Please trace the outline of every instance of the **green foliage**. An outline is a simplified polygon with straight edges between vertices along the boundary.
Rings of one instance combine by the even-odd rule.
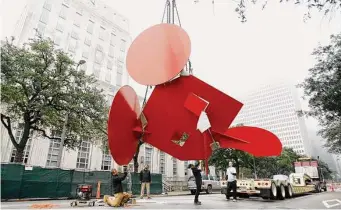
[[[319,133],[323,138],[327,140],[326,146],[329,148],[329,152],[340,154],[341,152],[341,34],[336,35],[332,35],[330,44],[326,46],[320,46],[314,50],[313,54],[316,58],[317,63],[313,68],[309,69],[309,75],[302,84],[298,85],[298,87],[303,88],[305,97],[309,98],[309,105],[310,111],[300,111],[300,114],[303,114],[307,116],[311,116],[317,119],[322,128]]]
[[[49,135],[48,129],[61,131],[65,122],[66,116],[68,116],[65,146],[72,148],[77,146],[82,139],[93,140],[103,136],[103,132],[100,131],[99,127],[104,128],[108,114],[105,99],[101,91],[96,88],[96,80],[92,77],[85,75],[85,72],[77,70],[78,65],[64,52],[55,49],[52,41],[37,37],[22,47],[15,46],[12,41],[7,40],[1,47],[1,98],[4,105],[1,115],[1,120],[8,133],[13,145],[20,151],[24,149],[31,131],[36,131],[40,134],[50,139],[60,139]],[[13,133],[13,122],[24,122],[24,128],[23,134],[19,142],[16,142]],[[17,161],[20,162],[19,156]]]
[[[209,161],[209,164],[216,167],[219,170],[225,171],[228,167],[228,162],[231,161],[233,162],[237,170],[237,174],[239,174],[239,168],[250,169],[254,173],[255,169],[258,177],[268,178],[275,174],[284,174],[288,175],[294,171],[293,162],[297,160],[300,156],[291,149],[287,148],[284,148],[282,154],[277,157],[264,157],[258,158],[251,155],[245,152],[233,149],[219,149],[214,151]]]
[[[313,9],[317,10],[325,15],[331,15],[334,13],[336,13],[341,10],[341,0],[279,0],[280,3],[293,3],[293,4],[305,6],[307,8],[307,12],[304,15],[304,21],[305,21],[311,18],[311,12]],[[254,5],[259,4],[261,5],[261,9],[265,9],[269,1],[270,0],[239,0],[235,2],[237,2],[237,6],[235,10],[238,14],[242,22],[246,22],[247,20],[246,14],[247,12],[247,8],[253,6],[250,3]]]

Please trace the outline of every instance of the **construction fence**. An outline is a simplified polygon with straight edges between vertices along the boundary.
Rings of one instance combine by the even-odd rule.
[[[112,180],[110,171],[95,171],[85,172],[73,170],[65,170],[57,168],[26,167],[20,164],[1,164],[1,199],[11,199],[34,198],[74,198],[76,194],[76,189],[78,184],[91,184],[93,188],[92,197],[96,196],[98,180],[101,182],[100,191],[101,196],[106,195],[112,195]],[[158,174],[152,174],[151,194],[162,194],[162,175]],[[131,189],[133,194],[140,194],[140,188],[139,174],[135,173],[131,173]],[[124,191],[127,191],[127,185],[128,179],[126,178],[123,182]]]

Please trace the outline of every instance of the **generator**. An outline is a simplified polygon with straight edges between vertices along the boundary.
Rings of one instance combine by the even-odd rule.
[[[77,206],[81,204],[82,205],[95,206],[95,202],[97,201],[91,201],[92,191],[92,185],[83,184],[79,184],[76,189],[76,200],[70,203],[71,206]]]

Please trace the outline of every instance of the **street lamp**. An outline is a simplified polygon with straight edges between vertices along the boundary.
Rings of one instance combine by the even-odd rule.
[[[66,128],[68,121],[68,114],[69,116],[68,112],[65,118],[65,121],[63,125],[63,128],[61,136],[61,140],[59,148],[59,152],[57,162],[57,167],[60,168],[61,162],[63,151],[64,144],[66,136],[66,132],[67,126]],[[76,70],[78,70],[78,67],[81,65],[85,64],[87,62],[84,60],[80,60],[77,65]]]

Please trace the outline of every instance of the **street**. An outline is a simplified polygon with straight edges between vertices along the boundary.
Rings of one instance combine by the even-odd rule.
[[[136,209],[341,209],[341,192],[326,192],[324,193],[308,195],[282,201],[268,201],[260,198],[240,199],[237,202],[227,201],[224,195],[219,194],[203,195],[199,196],[202,202],[202,206],[197,206],[193,205],[193,196],[189,195],[179,196],[155,197],[150,200],[142,199],[137,199],[136,205],[130,205],[125,208]],[[70,207],[70,203],[72,200],[56,200],[52,201],[36,201],[2,202],[0,207],[3,209],[30,209],[34,208],[65,209],[80,209],[84,208],[105,209],[113,209],[112,207],[104,206],[86,207],[88,206],[80,207]]]

